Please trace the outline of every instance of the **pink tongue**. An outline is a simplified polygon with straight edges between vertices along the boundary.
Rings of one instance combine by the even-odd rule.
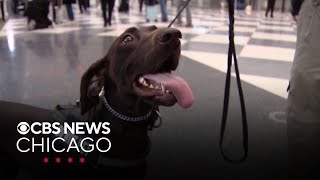
[[[187,108],[191,106],[193,102],[194,99],[193,94],[190,87],[189,86],[181,77],[168,73],[164,73],[160,74],[152,74],[144,75],[143,77],[147,79],[153,80],[164,85],[166,89],[167,89],[173,93],[177,100],[179,105],[184,108]]]

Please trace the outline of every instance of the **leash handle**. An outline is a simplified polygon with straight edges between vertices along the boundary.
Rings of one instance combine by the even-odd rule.
[[[188,0],[180,10],[176,16],[171,22],[168,26],[169,29],[172,25],[180,15],[182,12],[184,10],[191,0]]]
[[[222,120],[220,134],[220,151],[222,155],[225,160],[234,163],[240,163],[246,160],[248,155],[248,127],[246,114],[246,110],[245,106],[244,97],[242,89],[240,76],[237,59],[235,46],[234,39],[234,0],[227,0],[228,1],[229,17],[229,39],[228,60],[228,64],[226,78],[225,87],[224,102],[223,107]],[[225,131],[227,120],[229,105],[230,90],[231,74],[232,58],[234,61],[235,70],[236,76],[236,81],[237,83],[240,102],[241,108],[242,121],[243,143],[243,147],[244,153],[242,157],[238,159],[233,159],[229,157],[225,153],[223,150],[223,143]]]

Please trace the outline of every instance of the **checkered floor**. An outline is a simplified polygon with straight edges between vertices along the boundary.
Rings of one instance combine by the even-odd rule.
[[[296,37],[296,25],[291,19],[290,14],[275,14],[275,18],[272,19],[264,17],[264,12],[253,12],[250,14],[243,12],[237,12],[235,26],[236,38],[235,36],[236,48],[239,56],[242,79],[256,86],[281,97],[285,98],[287,94],[285,90],[288,82],[289,71],[294,54]],[[182,47],[182,55],[201,63],[223,72],[226,72],[226,65],[228,41],[228,17],[226,11],[212,10],[192,9],[194,28],[177,27],[183,32]],[[28,34],[58,34],[73,33],[82,30],[92,30],[90,36],[98,36],[115,37],[122,33],[125,29],[131,26],[142,26],[151,25],[151,23],[146,23],[144,17],[144,13],[139,13],[136,8],[131,10],[129,14],[114,13],[113,25],[111,27],[103,28],[103,21],[100,14],[100,9],[90,8],[90,14],[80,14],[76,13],[76,19],[73,23],[67,21],[63,24],[57,25],[53,28],[31,31],[27,31],[26,26],[26,19],[22,18],[9,20],[0,32],[0,38],[19,36],[28,36]],[[175,8],[169,7],[168,13],[169,19],[173,19],[176,12]],[[158,26],[167,26],[169,23],[154,23]],[[78,10],[75,6],[73,11],[78,12]]]

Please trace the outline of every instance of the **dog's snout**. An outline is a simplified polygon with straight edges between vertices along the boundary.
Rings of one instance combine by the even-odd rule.
[[[159,34],[158,37],[160,42],[163,43],[169,43],[173,40],[181,38],[182,36],[181,32],[179,30],[172,28],[165,28],[167,29],[163,29]]]

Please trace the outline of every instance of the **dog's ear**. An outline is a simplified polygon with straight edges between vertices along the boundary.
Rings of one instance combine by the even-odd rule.
[[[80,90],[80,104],[81,112],[82,116],[84,114],[94,106],[99,103],[99,96],[98,98],[99,93],[104,85],[105,80],[105,76],[107,75],[109,67],[109,64],[106,58],[102,58],[104,59],[99,60],[90,66],[86,72],[83,75],[81,79]]]

